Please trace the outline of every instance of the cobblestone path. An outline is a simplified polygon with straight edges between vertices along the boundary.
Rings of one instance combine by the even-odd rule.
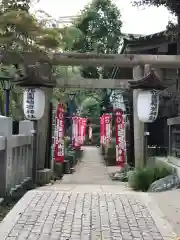
[[[77,174],[72,175],[69,184],[67,180],[57,186],[45,187],[35,190],[30,191],[21,199],[0,224],[0,240],[92,240],[116,240],[173,240],[173,231],[170,225],[165,221],[162,213],[156,204],[148,194],[129,191],[119,185],[110,185],[106,170],[100,162],[96,163],[96,158],[91,158],[84,165],[84,173],[82,173],[83,169],[83,163],[78,166]],[[83,181],[83,178],[88,179],[87,184],[71,184],[72,180],[76,183]],[[95,154],[92,149],[85,149],[85,158],[90,153]],[[99,169],[99,178],[97,171],[92,169],[98,165]],[[103,179],[105,180],[103,185]]]

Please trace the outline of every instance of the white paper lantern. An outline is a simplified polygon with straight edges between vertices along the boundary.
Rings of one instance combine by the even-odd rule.
[[[137,104],[137,114],[140,121],[147,123],[154,122],[156,119],[158,115],[159,103],[159,95],[157,91],[155,90],[148,90],[150,91],[145,90],[141,90],[138,95]]]
[[[42,89],[38,88],[26,88],[23,95],[23,106],[25,117],[30,120],[37,120],[41,119],[44,113],[45,103],[45,93]]]

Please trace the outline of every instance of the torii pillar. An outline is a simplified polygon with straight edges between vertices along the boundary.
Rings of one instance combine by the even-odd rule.
[[[134,131],[134,151],[135,163],[135,167],[138,168],[143,167],[144,163],[144,123],[140,121],[139,120],[137,114],[137,100],[140,89],[133,89],[133,113]],[[144,76],[144,67],[138,65],[133,68],[133,80],[137,80],[136,81],[143,78]]]
[[[49,128],[50,112],[50,108],[52,96],[53,87],[56,86],[56,80],[52,76],[52,68],[50,64],[46,63],[41,64],[35,60],[37,59],[33,57],[31,61],[28,65],[26,62],[25,69],[26,77],[19,78],[12,81],[20,87],[29,88],[27,87],[39,88],[43,89],[45,93],[45,105],[44,114],[42,118],[37,122],[38,126],[36,136],[37,134],[36,159],[37,157],[37,182],[41,185],[49,183],[51,178],[52,172],[50,168],[50,159],[51,139],[49,139],[49,133],[50,129]]]
[[[131,89],[133,89],[133,106],[134,126],[134,147],[135,163],[135,167],[138,168],[144,167],[146,154],[147,152],[145,148],[145,144],[144,140],[145,140],[144,135],[145,125],[143,122],[139,121],[137,114],[137,103],[138,95],[140,90],[162,90],[166,89],[166,87],[163,83],[160,77],[157,73],[156,74],[157,70],[155,71],[150,68],[152,67],[146,64],[145,65],[144,67],[140,66],[137,66],[133,68],[133,76],[134,80],[129,81]],[[146,126],[147,128],[147,123]]]

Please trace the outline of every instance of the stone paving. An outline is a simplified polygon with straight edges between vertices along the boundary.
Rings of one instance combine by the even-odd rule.
[[[165,219],[168,220],[175,230],[179,237],[180,235],[180,206],[179,202],[180,198],[180,189],[172,189],[174,190],[164,192],[156,193],[151,193],[151,196],[155,201],[158,205],[161,210],[164,214],[165,215]]]
[[[101,168],[100,173],[101,173],[100,184],[95,185],[93,175],[88,175],[90,184],[78,184],[64,183],[49,187],[48,186],[30,191],[21,199],[0,224],[0,240],[87,240],[104,240],[108,239],[127,240],[173,240],[173,231],[168,222],[164,220],[164,216],[151,197],[145,193],[136,193],[128,190],[120,185],[108,185],[109,180],[105,181],[106,185],[102,184],[103,172]],[[82,173],[79,171],[78,176]]]
[[[107,169],[104,164],[102,159],[99,155],[99,148],[93,147],[85,147],[84,156],[84,157],[79,165],[77,166],[76,171],[74,174],[65,176],[62,181],[63,183],[74,184],[113,184],[113,183],[110,178]]]

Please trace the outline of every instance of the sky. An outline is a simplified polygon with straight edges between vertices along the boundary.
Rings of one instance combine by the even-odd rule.
[[[159,32],[165,30],[167,24],[169,19],[172,19],[172,17],[165,8],[161,7],[157,8],[153,7],[148,7],[145,9],[139,9],[131,6],[131,0],[114,0],[114,1],[121,12],[121,18],[123,22],[123,26],[122,31],[123,33],[142,34],[146,35]],[[88,0],[41,0],[38,4],[36,3],[35,9],[42,9],[53,17],[57,19],[63,16],[72,16],[76,15],[83,9],[85,5],[92,1]]]

